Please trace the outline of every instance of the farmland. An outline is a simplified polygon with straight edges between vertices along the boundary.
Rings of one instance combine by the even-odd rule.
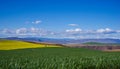
[[[115,52],[116,51],[120,51],[120,44],[116,43],[105,43],[91,42],[86,42],[88,43],[78,44],[64,44],[68,47],[72,47],[81,48],[86,48],[96,50],[107,51],[111,51]]]
[[[32,48],[36,48],[40,47],[38,48],[47,47],[59,47],[61,46],[51,45],[47,46],[43,44],[38,44],[26,42],[22,41],[10,40],[0,39],[0,50],[6,50],[19,49]]]
[[[0,69],[119,69],[120,67],[120,52],[105,52],[96,50],[92,50],[83,48],[72,48],[58,47],[54,47],[50,46],[52,47],[38,47],[26,49],[20,48],[19,50],[18,48],[13,50],[14,49],[4,50],[0,50]],[[6,44],[3,42],[2,42],[2,43]],[[22,44],[17,44],[20,45]],[[9,40],[8,42],[10,42]]]

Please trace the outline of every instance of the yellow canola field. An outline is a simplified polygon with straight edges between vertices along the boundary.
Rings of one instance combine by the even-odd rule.
[[[18,49],[31,48],[37,48],[50,47],[59,47],[61,46],[57,46],[51,45],[47,46],[42,44],[37,44],[25,42],[21,41],[11,40],[0,40],[0,50],[7,50]]]

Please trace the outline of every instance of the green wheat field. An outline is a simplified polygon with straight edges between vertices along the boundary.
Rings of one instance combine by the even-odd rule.
[[[44,47],[44,45],[34,44],[19,41],[1,40],[0,41],[0,69],[120,69],[120,52],[106,52],[94,50],[92,50],[81,48],[69,48],[56,46]]]

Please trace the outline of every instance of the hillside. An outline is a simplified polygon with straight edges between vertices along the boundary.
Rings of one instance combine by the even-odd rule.
[[[108,38],[104,39],[64,39],[66,38],[61,39],[49,38],[34,38],[36,37],[28,38],[30,37],[25,38],[11,37],[7,38],[4,39],[14,40],[20,40],[24,41],[37,42],[47,42],[52,43],[65,44],[80,44],[88,42],[92,42],[105,43],[115,43],[120,44],[120,39],[106,39]]]
[[[22,41],[12,40],[6,40],[0,39],[0,50],[5,50],[18,49],[31,48],[45,47],[59,47],[61,46],[54,45],[40,44],[31,43]]]
[[[87,43],[79,44],[63,44],[68,47],[80,48],[84,48],[96,50],[107,51],[120,51],[120,44],[112,43],[106,43],[92,42],[85,42]]]
[[[82,44],[85,44],[83,45],[92,46],[120,46],[120,44],[118,43],[106,43],[94,42],[87,42]]]

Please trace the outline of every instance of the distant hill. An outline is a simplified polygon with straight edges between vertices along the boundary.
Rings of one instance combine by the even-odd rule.
[[[105,43],[93,42],[87,42],[82,44],[89,46],[87,45],[92,46],[90,45],[95,46],[120,46],[120,43]]]
[[[37,37],[33,38],[35,37],[30,38],[32,37],[25,38],[11,37],[7,38],[4,39],[14,40],[20,40],[25,41],[38,42],[47,42],[52,43],[65,44],[80,44],[88,42],[92,42],[103,43],[115,43],[120,44],[120,39],[61,39],[47,38],[35,38]]]
[[[87,42],[82,44],[89,45],[107,45],[109,43],[105,43],[93,42]]]

